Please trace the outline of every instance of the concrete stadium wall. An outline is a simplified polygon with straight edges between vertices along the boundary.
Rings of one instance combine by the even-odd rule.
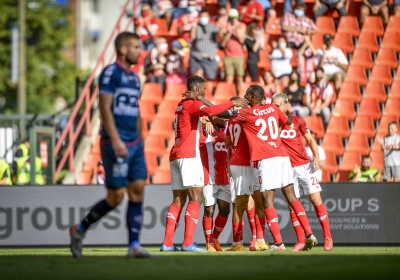
[[[92,186],[46,186],[0,187],[0,247],[17,246],[66,246],[69,242],[69,226],[79,221],[93,203],[105,196],[105,187],[98,185]],[[322,184],[322,196],[329,214],[333,239],[336,244],[400,244],[400,183],[373,184]],[[169,185],[147,185],[144,206],[144,223],[140,241],[144,244],[161,244],[163,238],[166,212],[171,202],[172,196]],[[127,198],[124,202],[89,231],[85,241],[85,245],[123,245],[127,243],[127,235],[125,225],[125,210]],[[277,196],[275,201],[284,243],[293,244],[296,240],[286,203],[280,191],[277,191]],[[322,230],[315,215],[314,210],[307,197],[300,199],[307,212],[314,233],[319,240],[323,242]],[[229,221],[220,238],[221,243],[229,244],[231,240],[232,229]],[[175,238],[176,244],[180,244],[183,239],[183,213]],[[198,243],[205,243],[200,218],[196,232],[195,239]],[[250,230],[246,220],[244,239],[247,243],[251,238]],[[273,242],[267,227],[266,232],[266,241]]]

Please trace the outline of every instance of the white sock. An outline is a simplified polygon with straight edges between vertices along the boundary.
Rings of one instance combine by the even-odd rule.
[[[242,243],[240,242],[233,242],[232,246],[236,246]]]
[[[266,241],[262,238],[263,239],[257,239],[256,241],[260,243],[262,243]]]

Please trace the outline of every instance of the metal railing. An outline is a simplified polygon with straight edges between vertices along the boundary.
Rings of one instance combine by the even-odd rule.
[[[57,165],[55,176],[57,178],[60,172],[67,163],[69,172],[74,172],[74,162],[76,143],[83,130],[85,136],[90,136],[90,128],[91,114],[94,103],[97,99],[98,87],[97,85],[93,93],[91,90],[91,86],[94,80],[104,67],[112,62],[115,58],[115,51],[113,51],[111,56],[107,59],[106,56],[110,53],[110,50],[114,50],[113,41],[114,39],[120,32],[128,30],[132,26],[130,30],[133,30],[133,22],[137,7],[138,7],[141,1],[139,0],[127,0],[123,8],[120,16],[99,58],[95,67],[92,71],[72,111],[67,124],[63,130],[60,137],[57,141],[55,149],[55,156],[62,155]],[[124,26],[123,24],[127,15],[131,15]],[[79,113],[81,113],[80,118],[77,122],[76,119]],[[67,144],[64,151],[62,151],[63,146],[67,141]]]

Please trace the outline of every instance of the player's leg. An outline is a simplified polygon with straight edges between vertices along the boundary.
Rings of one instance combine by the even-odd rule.
[[[165,252],[174,251],[179,251],[177,247],[173,243],[174,236],[178,225],[180,220],[181,212],[182,214],[182,209],[186,203],[187,194],[187,190],[173,190],[173,201],[170,206],[167,212],[166,219],[166,226],[164,240],[162,245],[160,251],[167,251]]]
[[[309,198],[314,207],[315,211],[316,214],[322,228],[324,237],[324,249],[325,251],[329,251],[333,249],[333,243],[331,234],[330,230],[330,226],[328,214],[324,204],[322,201],[321,197],[320,192],[314,192],[316,193],[309,194]]]
[[[266,222],[264,209],[260,189],[256,190],[254,190],[254,192],[252,196],[254,200],[255,204],[256,214],[255,218],[256,232],[256,241],[254,249],[257,251],[260,251],[269,250],[269,244],[264,240],[265,230],[265,224]]]
[[[215,252],[216,250],[213,245],[212,240],[213,219],[215,207],[216,200],[214,194],[214,187],[212,184],[208,184],[203,188],[203,192],[204,200],[203,198],[204,207],[204,211],[203,218],[202,222],[204,235],[205,237],[207,250],[210,252]]]
[[[214,248],[218,251],[223,251],[222,247],[221,247],[219,242],[218,239],[226,224],[230,213],[231,198],[229,185],[225,186],[219,186],[218,185],[219,189],[216,196],[217,198],[218,210],[219,212],[215,220],[214,228],[212,236],[213,238],[213,242]]]
[[[255,214],[255,204],[253,199],[251,195],[249,198],[249,202],[246,211],[248,220],[252,236],[252,240],[250,242],[250,250],[253,251],[256,241],[256,233]]]
[[[249,195],[240,195],[236,194],[236,200],[232,218],[233,220],[233,236],[232,251],[247,251],[244,247],[241,242],[243,229],[243,215],[247,207],[249,198]]]
[[[289,206],[291,221],[296,234],[297,240],[297,241],[292,251],[302,251],[304,248],[306,241],[305,233],[302,227],[297,218],[296,214],[290,206]],[[295,193],[297,198],[300,198],[300,194],[302,191],[300,190],[301,186],[299,185],[298,176],[298,171],[299,167],[295,167],[293,168],[294,180],[294,187]]]

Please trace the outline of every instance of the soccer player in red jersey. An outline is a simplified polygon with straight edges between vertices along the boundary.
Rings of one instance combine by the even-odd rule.
[[[258,175],[255,183],[254,169],[251,165],[250,154],[249,148],[246,137],[242,130],[241,124],[234,119],[230,119],[227,124],[225,140],[226,147],[231,149],[230,163],[230,170],[233,182],[232,196],[234,197],[232,201],[235,202],[233,220],[233,243],[231,249],[233,251],[242,251],[246,250],[241,243],[243,228],[243,214],[246,209],[249,221],[252,231],[252,236],[256,235],[257,240],[253,240],[250,244],[250,250],[255,250],[260,251],[269,249],[269,245],[264,241],[265,219],[265,215],[263,209],[260,191],[260,185],[258,182]],[[254,199],[253,205],[256,204],[255,210],[254,206],[249,208],[250,194]],[[254,217],[255,212],[257,212],[257,217]],[[252,226],[253,219],[255,220]]]
[[[202,154],[202,158],[203,164],[208,171],[209,177],[209,184],[206,184],[203,189],[204,201],[204,205],[203,228],[207,246],[207,250],[213,252],[223,250],[219,243],[218,239],[226,224],[230,213],[231,197],[231,193],[227,170],[227,150],[225,146],[225,136],[224,132],[225,124],[225,120],[220,118],[212,117],[211,122],[214,127],[214,132],[210,134],[207,133],[207,137],[205,145],[206,149],[205,157]],[[218,204],[218,210],[219,212],[215,220],[214,231],[213,228],[213,219],[215,208],[215,204]],[[207,159],[203,161],[203,157]]]
[[[314,207],[318,219],[322,227],[325,241],[324,250],[328,251],[332,250],[333,246],[330,229],[328,215],[320,194],[321,188],[314,172],[318,170],[320,166],[319,160],[318,147],[305,122],[300,116],[292,115],[292,125],[283,124],[280,137],[284,146],[285,146],[290,159],[293,170],[294,178],[294,187],[297,199],[301,194],[308,195],[310,200]],[[311,244],[306,242],[304,231],[292,209],[290,209],[292,222],[297,236],[297,242],[294,247],[293,251],[309,250]],[[278,93],[273,96],[273,104],[278,106],[288,103],[288,97],[282,93]],[[312,150],[314,157],[313,163],[309,158],[302,140],[302,136]]]
[[[173,201],[167,213],[166,222],[166,228],[164,240],[160,250],[163,251],[176,251],[177,249],[173,244],[173,239],[182,208],[185,205],[187,196],[189,196],[189,202],[185,214],[185,230],[182,251],[201,252],[207,252],[207,250],[200,249],[193,240],[193,236],[197,225],[200,210],[200,206],[203,200],[204,172],[200,157],[199,146],[199,142],[202,116],[214,116],[224,112],[234,105],[242,107],[247,106],[247,100],[241,99],[210,107],[204,106],[202,102],[188,98],[184,98],[178,105],[176,110],[174,127],[175,129],[175,144],[171,150],[170,155],[171,179],[171,186],[173,193]],[[205,97],[205,80],[198,76],[190,76],[187,82],[188,90]]]
[[[261,186],[261,192],[265,213],[271,234],[274,240],[274,245],[271,245],[270,250],[275,251],[285,250],[278,223],[278,218],[274,203],[275,190],[280,189],[288,202],[298,217],[299,221],[306,233],[307,242],[315,245],[317,241],[311,230],[304,208],[297,199],[294,191],[293,180],[293,173],[288,155],[282,144],[279,134],[279,123],[291,125],[292,119],[287,104],[283,104],[279,107],[272,104],[262,104],[264,95],[264,91],[262,87],[257,85],[251,85],[246,92],[245,97],[248,101],[251,108],[241,109],[235,119],[241,123],[241,127],[246,135],[250,151],[251,161],[256,162]]]

